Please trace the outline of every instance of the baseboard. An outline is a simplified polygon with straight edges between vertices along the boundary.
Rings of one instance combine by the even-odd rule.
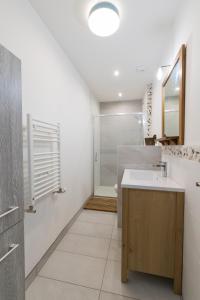
[[[83,209],[89,198],[90,200],[91,196],[90,196],[84,203],[80,208],[78,211],[72,218],[61,232],[53,243],[48,249],[46,252],[37,264],[33,269],[27,276],[25,280],[25,289],[27,289],[31,284],[37,276],[40,271],[51,255],[54,252],[58,245],[64,237],[78,217]]]

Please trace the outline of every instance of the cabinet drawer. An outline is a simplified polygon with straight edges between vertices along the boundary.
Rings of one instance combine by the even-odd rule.
[[[24,292],[25,293],[24,283],[25,279],[24,270],[24,255],[23,222],[21,222],[11,228],[0,235],[0,300],[25,300]]]
[[[17,223],[23,220],[24,213],[23,202],[21,201],[19,201],[12,204],[4,207],[7,207],[2,210],[0,210],[0,234],[12,227]]]

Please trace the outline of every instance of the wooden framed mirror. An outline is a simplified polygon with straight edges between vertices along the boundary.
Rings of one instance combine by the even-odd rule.
[[[159,140],[163,145],[184,145],[185,117],[185,91],[186,69],[186,46],[183,44],[176,58],[175,62],[166,78],[163,83],[163,94],[162,117],[162,136],[163,138]]]

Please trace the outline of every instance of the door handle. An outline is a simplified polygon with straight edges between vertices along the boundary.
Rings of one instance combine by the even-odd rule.
[[[20,208],[17,206],[13,206],[15,207],[10,207],[7,211],[1,214],[0,215],[0,219],[10,214],[11,213],[12,213]]]
[[[2,257],[0,259],[0,263],[2,263],[8,256],[12,254],[12,252],[16,250],[19,246],[19,244],[11,244],[9,247],[9,251]]]
[[[200,182],[196,182],[196,186],[199,187],[200,187]]]

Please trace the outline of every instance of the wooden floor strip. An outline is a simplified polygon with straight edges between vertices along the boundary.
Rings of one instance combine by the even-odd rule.
[[[117,212],[117,198],[97,197],[95,196],[90,198],[84,207],[84,209],[87,209],[100,211],[113,212]]]

